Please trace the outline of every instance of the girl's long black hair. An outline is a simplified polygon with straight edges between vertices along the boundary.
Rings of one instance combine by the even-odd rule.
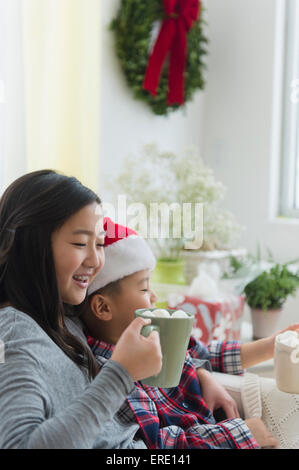
[[[64,353],[79,366],[87,369],[90,378],[94,378],[99,370],[97,363],[89,348],[69,332],[64,321],[67,306],[63,304],[58,291],[54,262],[52,253],[51,240],[52,233],[63,225],[71,216],[84,207],[94,202],[101,203],[99,197],[92,191],[81,184],[76,178],[63,175],[51,170],[41,170],[24,175],[11,184],[6,190],[0,200],[0,304],[10,303],[17,309],[32,317]]]

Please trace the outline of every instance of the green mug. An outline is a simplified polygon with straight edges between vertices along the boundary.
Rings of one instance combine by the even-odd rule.
[[[153,330],[158,331],[160,339],[162,354],[162,370],[156,375],[147,378],[141,381],[146,385],[162,388],[169,388],[178,386],[180,381],[185,359],[191,333],[194,321],[194,316],[186,312],[187,318],[156,317],[143,315],[143,312],[157,310],[157,308],[151,308],[147,309],[139,309],[135,311],[135,317],[150,318],[152,323],[142,328],[141,334],[147,338]],[[171,314],[177,310],[165,309]]]

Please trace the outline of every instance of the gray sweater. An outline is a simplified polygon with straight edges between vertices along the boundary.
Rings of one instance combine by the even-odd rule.
[[[133,391],[134,385],[128,372],[119,364],[110,360],[93,381],[89,381],[86,371],[73,363],[39,326],[36,322],[27,315],[11,307],[0,308],[0,340],[4,342],[5,362],[0,364],[0,449],[87,449],[99,447],[103,442],[115,414],[124,401],[127,395]],[[116,441],[109,447],[131,447],[138,425],[126,428],[122,434],[114,437]],[[66,321],[68,329],[86,343],[82,328],[69,317]],[[142,442],[140,447],[145,447]]]

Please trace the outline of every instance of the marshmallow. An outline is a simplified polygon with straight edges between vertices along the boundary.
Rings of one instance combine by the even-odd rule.
[[[187,313],[182,310],[178,310],[174,312],[171,316],[173,318],[187,318],[189,317]]]
[[[289,330],[277,336],[277,341],[283,344],[292,348],[297,348],[299,345],[299,337],[296,331]]]
[[[154,311],[155,317],[170,317],[170,315],[168,311],[164,309],[157,309]]]
[[[156,317],[155,312],[148,310],[146,311],[145,311],[141,314],[144,316],[151,317],[155,317],[155,315]]]
[[[185,311],[181,310],[176,310],[171,316],[170,313],[165,309],[156,309],[152,311],[148,310],[147,310],[142,313],[142,315],[147,317],[166,318],[188,318],[189,316]]]

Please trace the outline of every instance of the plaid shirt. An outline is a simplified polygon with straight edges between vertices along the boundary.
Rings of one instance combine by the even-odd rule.
[[[140,428],[135,437],[143,440],[149,449],[231,448],[250,449],[259,447],[244,421],[239,418],[221,421],[217,423],[202,397],[200,385],[192,358],[197,359],[210,359],[213,370],[226,373],[241,374],[242,370],[240,360],[240,344],[236,342],[222,342],[212,341],[206,348],[198,341],[191,337],[180,382],[178,387],[165,389],[147,386],[139,382],[135,382],[135,389],[128,397],[117,413],[117,417],[125,426],[137,422]],[[104,365],[111,357],[114,346],[87,336],[88,343],[100,366]]]

